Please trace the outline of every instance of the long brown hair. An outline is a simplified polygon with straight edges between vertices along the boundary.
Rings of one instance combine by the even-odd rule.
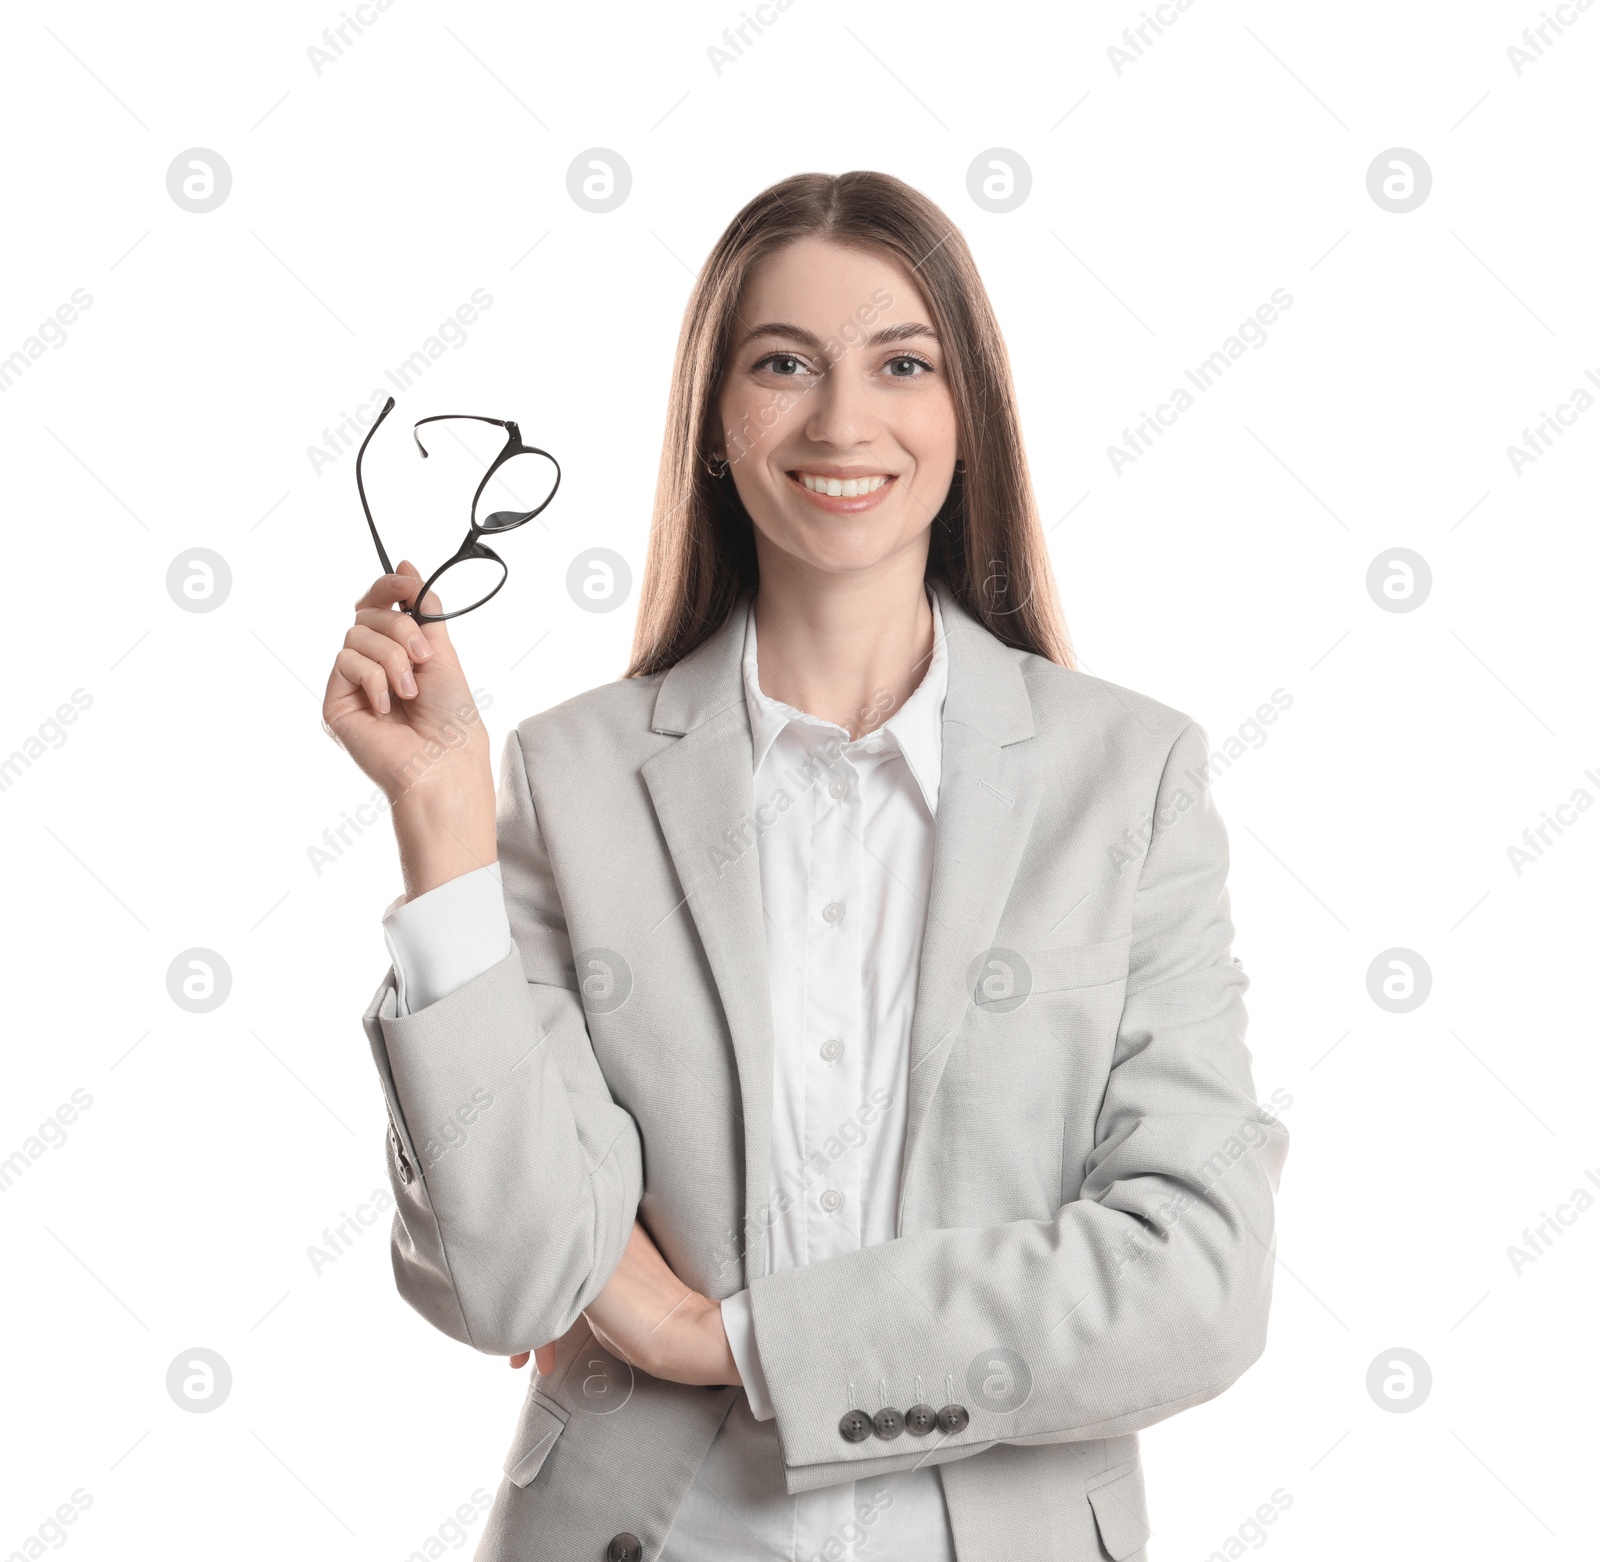
[[[920,282],[943,345],[964,458],[931,529],[927,576],[944,579],[961,605],[1004,643],[1074,667],[1027,468],[1005,343],[964,238],[937,205],[901,180],[871,170],[838,175],[800,173],[756,195],[733,219],[701,269],[686,309],[677,349],[651,528],[628,678],[652,674],[673,666],[720,627],[744,590],[756,590],[759,578],[752,526],[728,472],[714,477],[707,464],[718,396],[741,290],[752,269],[780,247],[809,235],[885,253],[900,260]]]

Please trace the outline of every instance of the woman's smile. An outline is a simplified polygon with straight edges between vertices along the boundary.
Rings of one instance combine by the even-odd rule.
[[[809,502],[832,513],[856,513],[873,508],[889,494],[895,481],[894,473],[855,471],[846,473],[834,468],[808,468],[790,471],[786,474],[789,484]]]

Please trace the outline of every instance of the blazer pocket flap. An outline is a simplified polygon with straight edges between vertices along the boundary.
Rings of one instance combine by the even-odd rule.
[[[1111,984],[1123,980],[1127,974],[1131,939],[1125,937],[1105,942],[1038,949],[1028,956],[1032,991],[1043,992]]]
[[[1104,1549],[1115,1562],[1122,1562],[1145,1546],[1150,1536],[1141,1464],[1136,1463],[1125,1472],[1088,1490],[1087,1494]]]
[[[523,1405],[511,1447],[504,1465],[504,1472],[510,1481],[520,1488],[525,1486],[536,1476],[567,1422],[568,1411],[537,1389],[531,1389]]]

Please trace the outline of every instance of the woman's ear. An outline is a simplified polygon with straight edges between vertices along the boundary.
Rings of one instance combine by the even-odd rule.
[[[718,431],[715,424],[707,429],[701,445],[704,454],[702,459],[709,469],[726,465],[726,440]]]

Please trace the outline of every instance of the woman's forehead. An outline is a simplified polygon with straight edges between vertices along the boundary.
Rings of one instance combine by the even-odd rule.
[[[926,304],[911,272],[899,258],[887,252],[810,236],[791,242],[759,261],[746,279],[739,304],[740,319],[747,324],[770,320],[787,320],[805,327],[832,330],[864,308],[881,320],[928,319]],[[805,313],[820,317],[803,320]]]

